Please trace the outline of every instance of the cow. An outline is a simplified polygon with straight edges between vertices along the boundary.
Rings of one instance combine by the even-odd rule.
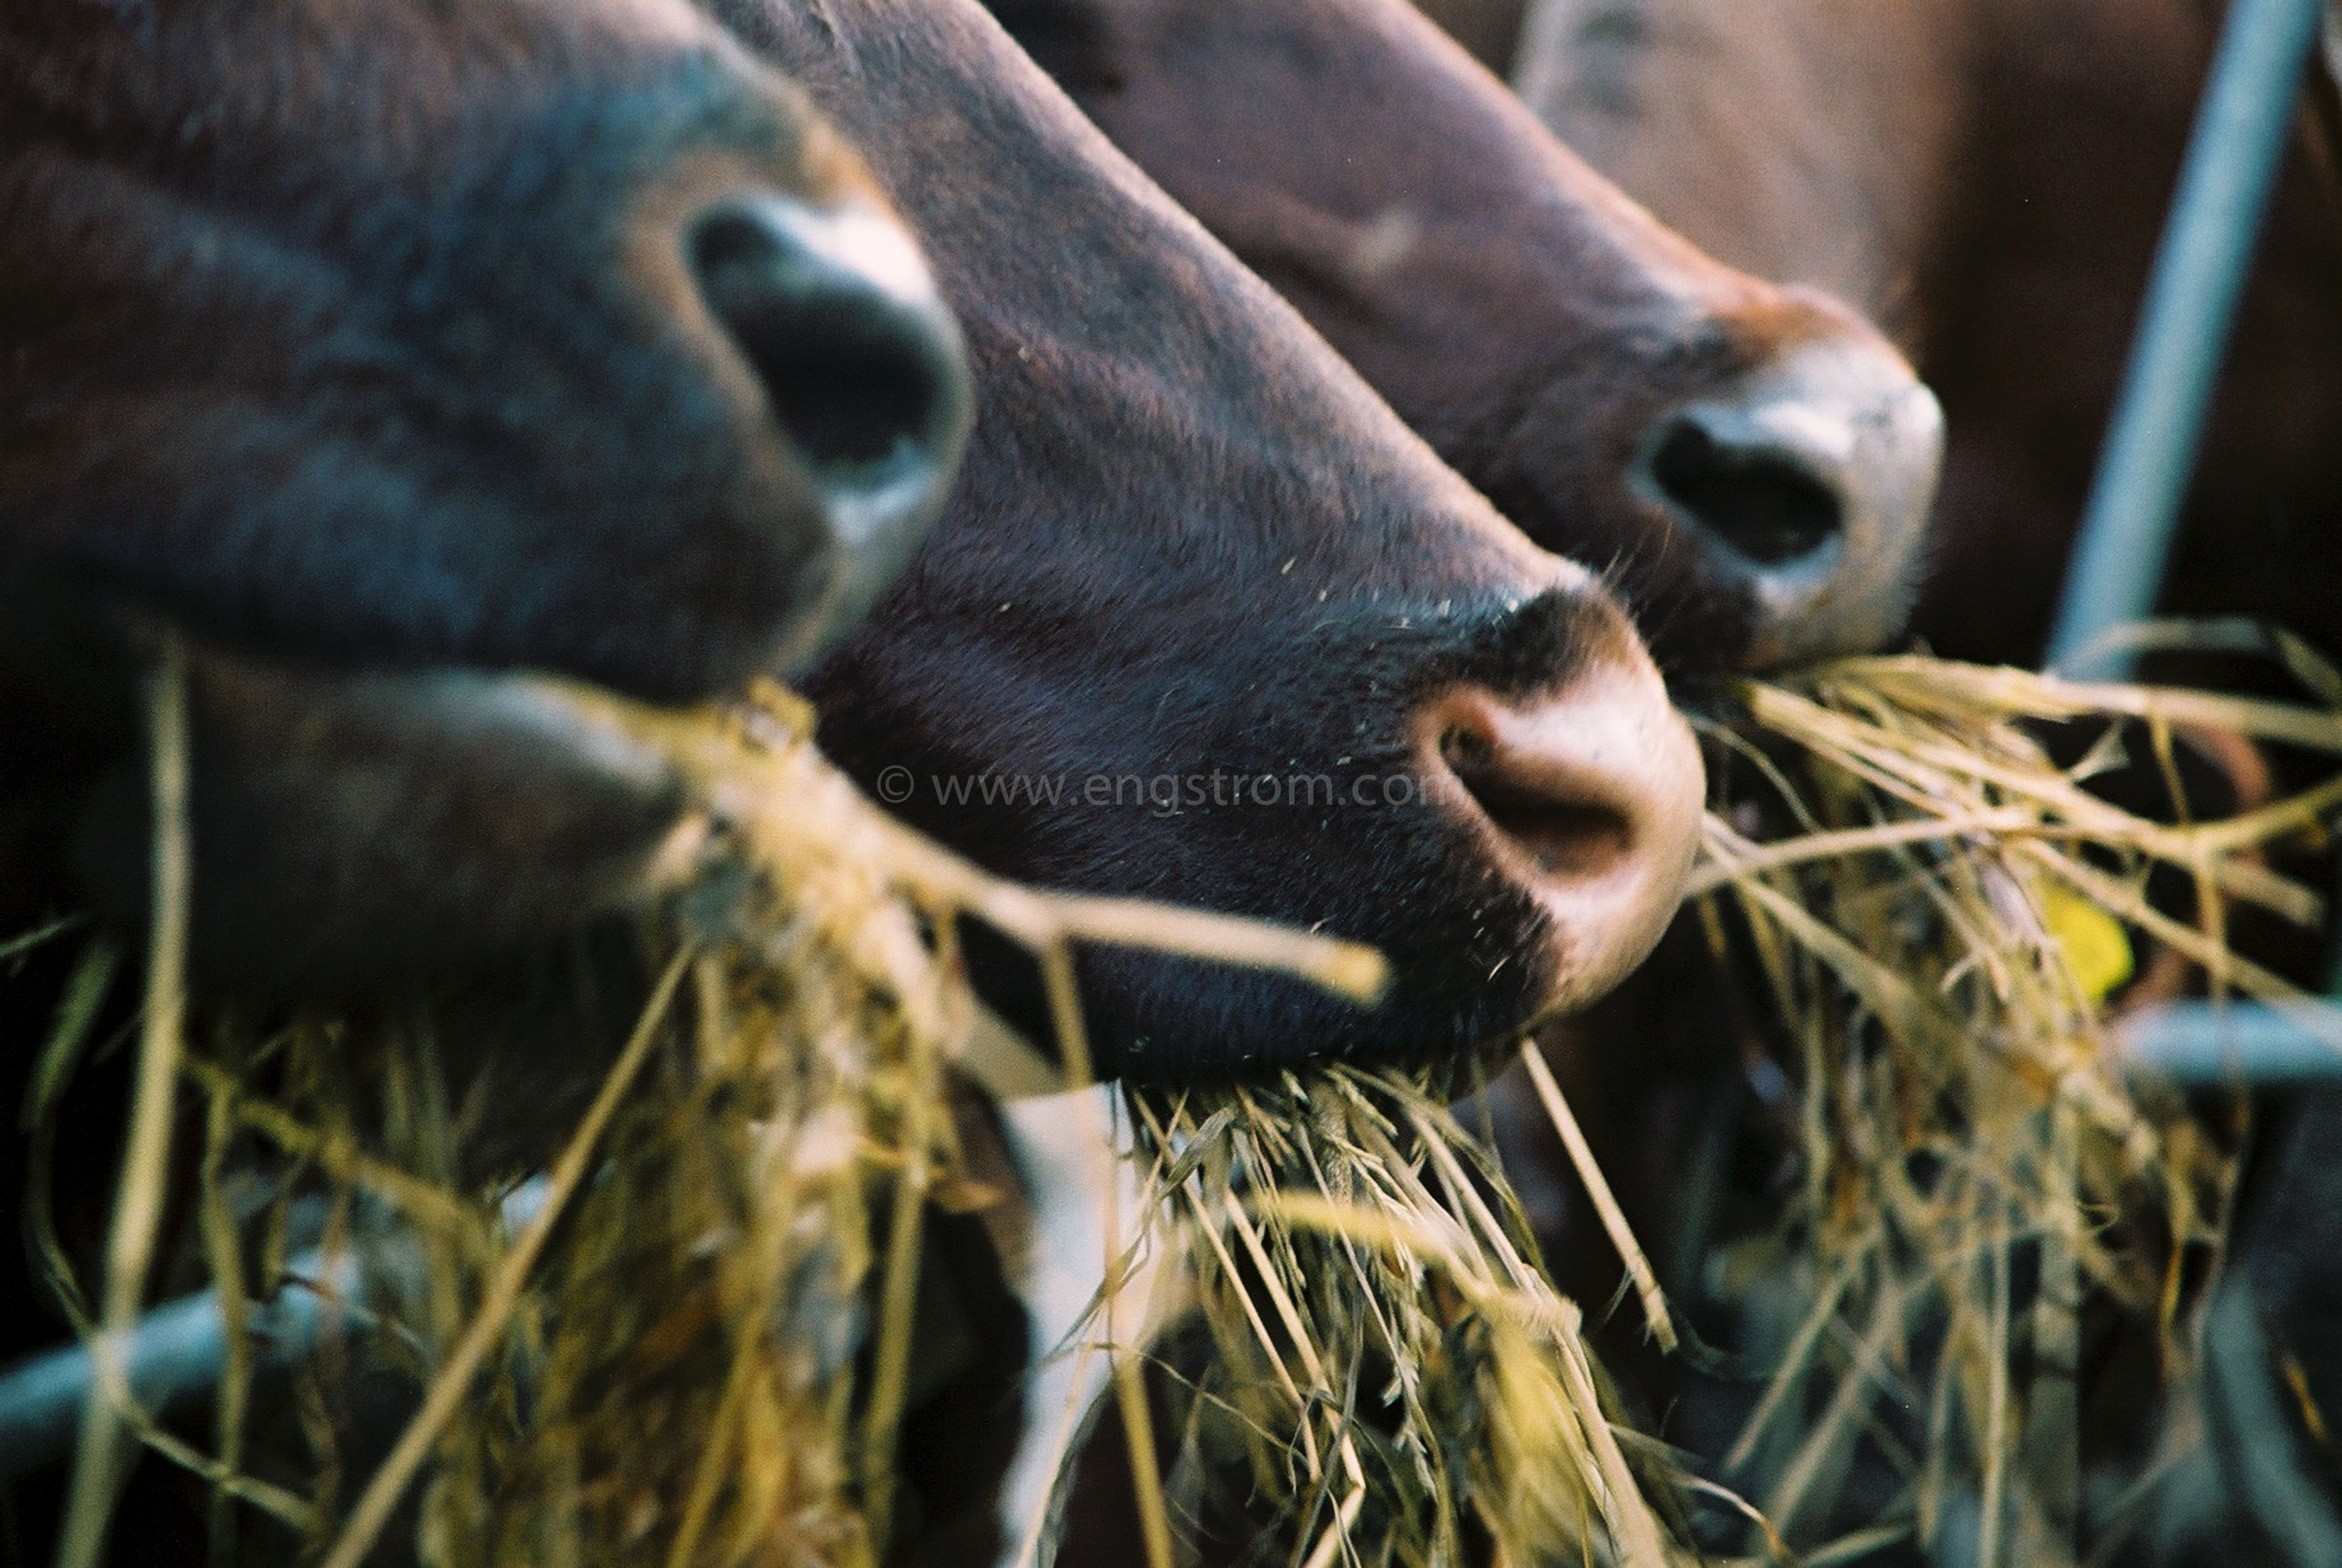
[[[2225,7],[2177,0],[1801,0],[1762,9],[1707,0],[1534,0],[1522,33],[1515,77],[1532,108],[1602,170],[1707,249],[1765,275],[1836,288],[1882,320],[1940,392],[1949,421],[1944,482],[1916,628],[1941,653],[2028,665],[2041,657]],[[2174,614],[2255,616],[2290,629],[2328,653],[2342,647],[2342,296],[2336,296],[2336,37],[2330,27],[2325,64],[2309,80],[2222,365],[2157,609]],[[2341,1288],[2317,1217],[2334,1208],[2336,1101],[2330,1091],[2287,1088],[2272,1096],[2239,1206],[2229,1274],[2207,1309],[2206,1374],[2173,1392],[2170,1426],[2195,1426],[2212,1440],[2168,1469],[2130,1547],[2160,1561],[2332,1561],[2342,1539],[2342,1491],[2321,1426],[2342,1401],[2331,1304]],[[1621,1085],[1605,1119],[1624,1145],[1661,1149],[1670,1171],[1688,1162],[1653,1131],[1665,1114],[1640,1087]],[[2254,954],[2312,984],[2330,960],[2321,940],[2270,939]],[[1714,1057],[1670,1086],[1678,1115]],[[2224,662],[2190,664],[2189,674],[2260,680]],[[1653,1016],[1615,1019],[1648,1040]]]
[[[1671,914],[1700,799],[1699,764],[1626,617],[1586,570],[1538,551],[1437,459],[1296,314],[1119,154],[972,0],[726,0],[718,12],[851,135],[925,246],[970,345],[981,411],[957,495],[901,584],[808,678],[825,750],[907,820],[998,871],[1045,885],[1198,903],[1373,942],[1394,964],[1389,998],[1363,1013],[1281,980],[1149,955],[1086,951],[1079,961],[1085,1018],[1101,1073],[1160,1084],[1200,1083],[1326,1059],[1431,1062],[1509,1043],[1540,1015],[1591,1000],[1638,960]],[[1013,1560],[1053,1476],[1049,1440],[1067,1405],[1091,1398],[1057,1356],[1096,1279],[1061,1264],[1098,1234],[1065,1147],[1095,1103],[1011,1108],[1008,1139],[1035,1201],[1031,1234],[1055,1243],[1016,1280],[1035,1380],[985,1367],[1014,1419],[978,1394],[944,1403],[993,1411],[985,1442],[930,1411],[911,1413],[906,1485],[920,1498],[921,1561],[941,1564]],[[1046,1040],[1045,1008],[1022,956],[971,939],[976,978],[1002,1013]],[[1087,785],[1175,780],[1176,793],[1099,801]],[[1289,786],[1324,778],[1330,792],[1294,799]]]
[[[941,505],[971,417],[965,354],[914,244],[857,159],[794,88],[683,0],[515,0],[493,6],[310,0],[15,0],[0,11],[0,943],[75,906],[136,932],[147,903],[144,667],[180,665],[189,716],[194,962],[204,997],[345,987],[499,959],[629,902],[663,869],[689,803],[650,755],[534,694],[541,672],[677,704],[808,664],[897,572]],[[101,1233],[121,1135],[122,1058],[84,1063],[48,1169],[69,1245]],[[0,1093],[19,1106],[46,1037],[67,941],[8,960],[0,992]],[[179,1561],[205,1527],[156,1465],[130,1479],[117,1561]],[[61,1332],[37,1301],[27,1250],[12,1247],[0,1298],[0,1357]],[[8,1554],[37,1552],[62,1498],[45,1474],[7,1488]],[[19,1223],[29,1162],[18,1139],[0,1163],[0,1203]]]
[[[1546,0],[1532,8],[1516,70],[1530,106],[1596,166],[1708,250],[1765,275],[1835,288],[1887,324],[1942,396],[1950,425],[1932,570],[1914,619],[1934,648],[1955,657],[2028,664],[2039,658],[2215,39],[2220,8],[2176,0],[1919,0],[1890,7],[1803,0],[1764,14],[1700,0]],[[2342,466],[2332,460],[2332,434],[2342,415],[2342,306],[2330,285],[2337,246],[2331,147],[2304,133],[2281,177],[2222,372],[2161,604],[2172,613],[2265,615],[2329,648],[2342,647],[2342,542],[2315,522],[2342,510]]]
[[[1608,571],[1665,668],[1690,673],[1763,668],[1875,647],[1900,632],[1913,589],[1940,455],[1940,413],[1900,354],[1854,313],[1814,290],[1785,289],[1715,263],[1653,221],[1540,126],[1513,95],[1401,0],[996,0],[995,12],[1111,138],[1299,310],[1434,449],[1541,545]]]
[[[136,673],[167,636],[185,647],[193,731],[194,947],[207,970],[272,982],[347,979],[497,952],[622,904],[659,860],[683,804],[656,768],[508,678],[552,672],[660,703],[684,703],[808,663],[899,570],[942,501],[970,419],[962,350],[914,245],[851,153],[791,86],[681,0],[437,7],[399,1],[86,4],[24,0],[0,21],[0,703],[11,734],[0,762],[0,913],[24,916],[27,899],[85,898],[134,921],[145,899],[144,747]]]

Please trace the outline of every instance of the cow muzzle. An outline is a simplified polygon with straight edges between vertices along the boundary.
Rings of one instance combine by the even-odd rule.
[[[1762,365],[1732,388],[1680,406],[1652,424],[1629,474],[1632,486],[1668,514],[1692,542],[1701,577],[1753,602],[1752,642],[1740,661],[1745,668],[1764,668],[1870,649],[1898,634],[1907,614],[1941,462],[1944,422],[1936,400],[1888,344],[1867,332],[1846,330],[1809,339]]]
[[[1566,1012],[1596,1000],[1631,972],[1656,944],[1679,904],[1698,840],[1705,785],[1699,750],[1651,663],[1637,651],[1632,660],[1604,660],[1552,693],[1517,700],[1473,684],[1450,688],[1428,703],[1418,717],[1429,775],[1445,806],[1475,827],[1498,868],[1530,895],[1542,913],[1555,976],[1543,1011]]]

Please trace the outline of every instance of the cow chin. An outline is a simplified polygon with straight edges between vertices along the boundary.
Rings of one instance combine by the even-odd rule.
[[[315,990],[361,985],[445,966],[470,967],[551,938],[670,886],[689,865],[705,828],[664,756],[541,679],[460,670],[343,673],[294,670],[187,643],[191,964],[204,979],[245,988]],[[148,918],[153,823],[146,760],[134,752],[96,783],[70,850],[79,880],[101,912],[129,923]]]

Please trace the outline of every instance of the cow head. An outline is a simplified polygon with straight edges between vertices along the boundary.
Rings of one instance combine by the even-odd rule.
[[[995,8],[1111,138],[1308,317],[1411,425],[1542,546],[1611,572],[1662,661],[1689,671],[1756,667],[1871,647],[1901,629],[1941,456],[1940,413],[1901,356],[1868,325],[1820,294],[1778,288],[1717,264],[1657,224],[1556,141],[1511,94],[1403,0],[999,0]]]
[[[851,154],[794,90],[680,0],[522,0],[482,7],[388,0],[162,0],[123,7],[23,0],[0,23],[0,695],[17,739],[4,770],[17,860],[73,859],[102,898],[135,906],[143,880],[134,668],[162,630],[191,646],[197,933],[210,957],[284,972],[469,953],[572,922],[633,887],[676,819],[674,791],[645,759],[502,680],[511,671],[555,672],[662,703],[697,698],[804,661],[856,615],[905,559],[941,500],[968,421],[960,347],[912,244]]]
[[[982,410],[961,484],[930,542],[881,609],[813,673],[825,747],[907,818],[1000,871],[1051,886],[1154,897],[1309,925],[1380,946],[1397,975],[1382,1008],[1356,1010],[1289,982],[1140,954],[1085,953],[1084,997],[1102,1070],[1171,1080],[1272,1069],[1309,1058],[1431,1058],[1458,1054],[1601,992],[1641,957],[1673,909],[1691,851],[1702,785],[1697,757],[1628,620],[1585,570],[1536,550],[1414,437],[1304,323],[1120,156],[971,0],[844,0],[809,9],[741,0],[722,11],[851,134],[927,250],[971,344]],[[1038,1017],[1013,954],[978,953],[996,999]]]

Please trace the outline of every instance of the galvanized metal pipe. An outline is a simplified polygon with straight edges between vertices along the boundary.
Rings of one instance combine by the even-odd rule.
[[[126,1390],[142,1410],[158,1418],[215,1389],[228,1354],[226,1318],[215,1294],[205,1290],[148,1311],[122,1352]],[[0,1369],[0,1486],[69,1453],[78,1421],[97,1380],[95,1361],[86,1346],[73,1343]],[[259,1370],[293,1365],[313,1349],[331,1322],[370,1323],[365,1277],[354,1254],[308,1250],[289,1261],[286,1283],[271,1301],[247,1305],[245,1330],[260,1348]],[[508,1234],[523,1228],[541,1212],[548,1191],[544,1177],[533,1177],[502,1199],[499,1217]]]
[[[2061,598],[2047,662],[2070,673],[2127,673],[2127,655],[2094,658],[2088,671],[2067,668],[2107,630],[2148,614],[2161,585],[2178,509],[2194,466],[2206,409],[2286,139],[2297,88],[2327,0],[2232,0],[2151,275],[2144,309]]]
[[[2283,1010],[2253,1003],[2181,1000],[2159,1005],[2125,1019],[2118,1031],[2122,1063],[2127,1072],[2195,1087],[2229,1085],[2266,1089],[2300,1085],[2342,1083],[2342,1009],[2329,1003],[2301,1001]]]

